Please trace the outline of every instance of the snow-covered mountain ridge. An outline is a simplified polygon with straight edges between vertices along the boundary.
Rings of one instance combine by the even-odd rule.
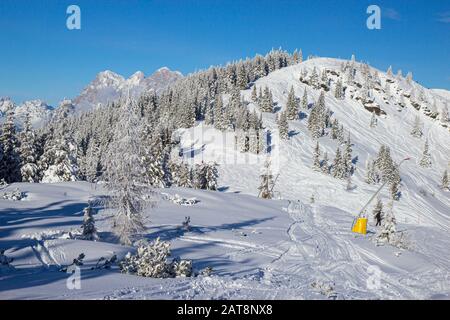
[[[23,122],[26,114],[29,113],[31,117],[31,122],[34,127],[39,127],[56,115],[66,111],[57,110],[61,107],[67,108],[67,104],[73,104],[68,113],[85,112],[105,105],[118,99],[124,95],[130,94],[131,97],[137,98],[145,92],[153,91],[159,93],[173,83],[184,77],[179,71],[172,71],[166,67],[162,67],[147,77],[140,71],[135,73],[127,79],[120,75],[109,70],[98,73],[94,80],[76,97],[69,103],[69,99],[65,99],[55,108],[50,107],[44,102],[40,100],[34,100],[26,101],[17,106],[10,98],[0,98],[0,122],[2,122],[6,111],[9,106],[13,107],[17,117],[16,121],[20,126]]]
[[[80,95],[75,98],[73,102],[76,107],[76,111],[79,112],[90,110],[114,101],[120,98],[120,96],[129,94],[132,97],[136,98],[145,92],[153,91],[157,93],[166,88],[171,84],[183,77],[181,73],[177,71],[172,71],[166,67],[159,69],[151,75],[146,78],[143,72],[139,71],[135,73],[127,79],[109,70],[98,73],[95,79],[82,91]]]

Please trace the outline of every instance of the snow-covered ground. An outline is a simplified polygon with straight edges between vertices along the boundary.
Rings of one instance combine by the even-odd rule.
[[[19,187],[27,195],[22,201],[0,200],[0,246],[7,249],[6,255],[13,258],[14,270],[2,271],[0,278],[0,299],[150,299],[165,298],[186,299],[320,299],[334,298],[341,299],[416,298],[423,299],[450,298],[449,265],[450,258],[448,233],[436,227],[400,224],[398,229],[407,229],[414,246],[412,250],[402,250],[387,246],[378,247],[373,244],[370,233],[365,237],[352,234],[349,229],[353,217],[347,212],[334,207],[315,204],[309,205],[283,200],[262,200],[253,196],[230,192],[216,192],[173,188],[163,192],[188,198],[195,197],[199,202],[192,206],[181,206],[161,197],[156,207],[148,211],[146,216],[148,229],[145,236],[150,239],[157,237],[172,242],[172,255],[193,260],[195,270],[201,270],[208,266],[213,268],[212,275],[189,278],[153,279],[121,274],[116,265],[110,270],[90,270],[101,256],[108,258],[115,254],[121,259],[131,249],[117,244],[111,234],[110,212],[101,209],[95,216],[101,242],[64,239],[68,231],[75,231],[82,223],[82,211],[89,199],[101,198],[103,194],[100,187],[81,182],[51,184],[12,184],[7,190]],[[81,289],[69,290],[66,285],[68,274],[59,271],[60,266],[69,264],[81,253],[86,254],[85,263],[81,268]],[[192,228],[188,233],[179,228],[186,215],[190,216]],[[372,276],[379,274],[379,287]]]
[[[360,102],[347,96],[343,101],[335,99],[332,91],[325,94],[326,104],[346,130],[350,131],[356,171],[352,178],[353,190],[346,190],[347,182],[311,170],[314,143],[306,127],[307,119],[289,121],[290,139],[282,142],[273,135],[270,146],[273,167],[279,174],[275,187],[276,200],[258,199],[259,172],[266,157],[237,152],[233,132],[224,133],[199,123],[195,128],[180,130],[183,157],[191,162],[218,161],[220,192],[174,188],[159,190],[162,194],[156,206],[146,211],[147,227],[145,237],[151,240],[157,237],[171,242],[173,255],[192,260],[196,270],[213,267],[212,275],[189,278],[153,279],[121,274],[116,265],[110,270],[89,270],[102,257],[108,258],[115,254],[120,258],[133,248],[119,245],[111,233],[111,213],[99,205],[95,220],[101,236],[98,242],[68,239],[67,232],[78,230],[82,222],[82,210],[90,199],[100,199],[105,196],[101,186],[80,182],[49,184],[13,184],[1,192],[12,191],[17,187],[27,195],[20,201],[0,199],[0,248],[7,249],[6,255],[13,258],[14,270],[2,270],[0,277],[0,299],[156,299],[160,298],[193,299],[450,299],[450,192],[439,187],[443,171],[448,167],[450,158],[450,134],[446,126],[424,114],[424,109],[416,110],[407,98],[403,109],[397,105],[404,93],[422,92],[425,99],[441,108],[450,102],[448,90],[427,90],[416,83],[407,83],[404,78],[394,80],[391,85],[392,98],[386,100],[382,91],[374,93],[375,101],[386,114],[378,118],[378,126],[370,128],[371,115]],[[401,199],[394,203],[393,211],[397,219],[397,231],[404,231],[408,238],[408,249],[399,249],[389,245],[377,246],[373,240],[376,229],[370,216],[369,232],[365,237],[350,232],[353,220],[363,205],[379,186],[365,183],[366,160],[375,158],[382,143],[388,146],[396,163],[407,156],[412,158],[401,166]],[[299,81],[300,71],[317,69],[340,70],[341,60],[318,58],[272,72],[254,83],[258,88],[268,86],[271,90],[279,112],[285,108],[288,93],[292,85],[297,97],[302,97],[304,89],[308,91],[309,103],[316,101],[320,92]],[[86,254],[85,263],[81,270],[81,290],[69,290],[66,285],[68,275],[59,271],[60,266],[70,264],[81,253]],[[319,140],[322,155],[325,150],[332,162],[338,142],[322,136]],[[432,165],[431,169],[418,166],[426,137],[429,141]],[[177,195],[186,198],[195,197],[199,202],[191,206],[182,206],[169,201],[167,195]],[[422,138],[413,138],[410,133],[416,116],[420,116],[424,133]],[[274,114],[263,113],[264,127],[275,133],[277,128]],[[192,229],[186,233],[180,227],[186,216],[190,216]],[[384,190],[380,197],[386,205],[390,201],[388,191]],[[246,101],[250,101],[251,89],[240,92]],[[379,76],[382,83],[386,82],[387,75],[381,72]],[[251,101],[247,107],[259,110]],[[307,117],[310,110],[302,110]]]

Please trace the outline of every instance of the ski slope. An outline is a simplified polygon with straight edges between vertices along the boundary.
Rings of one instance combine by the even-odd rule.
[[[385,104],[379,92],[374,91],[375,100],[386,113],[378,118],[378,125],[374,128],[369,128],[371,113],[364,109],[361,103],[348,97],[343,100],[336,100],[332,90],[325,94],[326,106],[330,108],[334,117],[343,125],[346,133],[350,133],[356,169],[352,183],[357,187],[350,192],[345,190],[347,182],[311,170],[313,151],[317,140],[312,139],[307,129],[307,118],[301,120],[289,121],[289,128],[292,134],[288,141],[274,139],[271,146],[275,170],[279,169],[279,175],[275,191],[285,199],[300,200],[307,204],[313,194],[318,204],[326,205],[331,204],[355,216],[370,196],[379,186],[365,183],[367,159],[375,159],[382,143],[389,146],[393,158],[397,163],[408,156],[412,159],[401,166],[401,200],[395,203],[395,213],[398,220],[408,224],[433,226],[449,231],[450,223],[450,194],[439,187],[444,169],[450,169],[450,132],[437,121],[424,115],[422,110],[417,110],[408,103],[400,112],[397,103],[399,95],[394,94],[390,104]],[[222,185],[241,192],[256,195],[259,182],[259,172],[265,157],[239,153],[233,141],[233,133],[224,134],[201,124],[194,128],[184,130],[181,134],[185,160],[195,163],[203,161],[215,161],[219,163],[220,181]],[[308,93],[308,101],[311,105],[319,97],[320,92],[300,82],[298,78],[303,69],[310,71],[314,68],[339,71],[342,60],[327,58],[315,58],[296,65],[280,69],[257,81],[254,85],[258,88],[270,87],[279,113],[284,110],[289,90],[293,86],[296,96],[302,98],[305,87]],[[428,90],[415,83],[410,86],[403,81],[396,81],[391,87],[392,93],[399,89],[408,92],[412,89],[423,90],[428,100],[438,102],[439,106],[450,105],[450,99],[446,99],[441,90]],[[327,137],[318,138],[322,154],[326,151],[331,163],[334,157],[338,142]],[[422,168],[418,164],[422,155],[425,139],[428,139],[432,158],[432,168]],[[263,122],[265,127],[272,132],[277,132],[276,114],[263,113]],[[409,135],[417,115],[423,123],[424,135],[420,138],[415,138]],[[257,106],[251,102],[251,88],[241,92],[245,100],[250,102],[248,108],[258,110]],[[380,196],[385,204],[389,197],[387,187]],[[371,72],[378,71],[382,84],[386,78],[385,73],[371,68]],[[307,116],[310,110],[300,110]]]
[[[100,210],[95,216],[101,242],[65,239],[64,234],[76,231],[82,223],[82,209],[88,200],[100,197],[104,194],[100,187],[81,182],[52,184],[14,184],[7,188],[19,187],[28,197],[21,201],[0,200],[0,243],[8,257],[13,257],[14,270],[2,270],[0,277],[0,299],[431,299],[450,298],[448,233],[434,227],[399,224],[399,229],[407,229],[415,245],[413,250],[401,250],[388,246],[376,247],[370,239],[371,234],[365,237],[353,234],[348,230],[353,217],[347,212],[334,207],[283,200],[264,200],[248,195],[231,192],[214,192],[175,188],[164,190],[168,195],[178,194],[186,198],[195,197],[199,202],[192,206],[181,206],[161,198],[156,207],[145,214],[148,227],[144,237],[152,239],[158,236],[171,242],[173,256],[180,256],[184,259],[193,259],[195,269],[200,270],[210,265],[213,269],[213,275],[190,278],[153,279],[121,274],[116,265],[110,270],[90,270],[101,256],[108,258],[116,253],[120,259],[131,249],[117,244],[111,235],[110,211]],[[81,290],[69,290],[66,286],[67,274],[58,270],[82,252],[86,254],[85,263],[81,268]],[[375,289],[367,284],[374,270],[380,270],[380,286]],[[191,231],[185,233],[179,228],[186,215],[191,217]]]
[[[375,100],[387,114],[379,117],[377,127],[369,128],[371,114],[357,101],[348,97],[343,100],[335,99],[332,91],[325,93],[326,105],[350,133],[356,170],[352,182],[355,188],[347,192],[346,182],[311,170],[312,152],[316,142],[306,130],[307,118],[288,122],[292,135],[286,142],[275,138],[270,141],[271,158],[279,176],[275,188],[276,200],[257,199],[260,170],[266,156],[239,153],[236,147],[233,132],[221,132],[200,123],[194,128],[180,130],[182,153],[186,162],[215,161],[219,163],[219,192],[178,188],[162,189],[157,205],[146,212],[146,238],[151,239],[158,237],[171,242],[173,255],[192,260],[195,270],[213,267],[212,275],[189,278],[153,279],[121,274],[116,265],[110,270],[90,270],[101,256],[108,258],[115,254],[120,258],[133,248],[119,245],[111,233],[111,212],[102,208],[99,201],[95,218],[101,241],[96,242],[70,239],[68,232],[76,233],[82,222],[82,210],[90,200],[101,200],[106,194],[101,185],[78,182],[50,184],[13,183],[0,193],[17,188],[26,193],[26,198],[16,201],[0,199],[0,248],[6,248],[6,256],[14,258],[14,270],[0,269],[0,299],[342,299],[450,299],[450,192],[439,187],[443,171],[448,168],[450,153],[450,134],[447,128],[407,103],[405,108],[398,108],[399,93],[413,89],[423,90],[425,97],[441,106],[449,101],[448,91],[423,89],[416,83],[409,85],[403,80],[396,79],[391,87],[393,98],[386,103],[381,92],[374,92]],[[349,232],[353,219],[378,186],[365,184],[366,160],[375,158],[381,144],[387,144],[395,161],[412,157],[400,167],[402,196],[393,208],[397,221],[397,230],[406,232],[410,249],[374,245],[373,239],[376,228],[369,218],[368,235],[362,236]],[[316,101],[320,92],[299,81],[300,71],[313,68],[339,70],[342,60],[317,58],[273,72],[255,82],[256,88],[267,86],[271,89],[278,113],[284,109],[288,92],[292,85],[297,97],[301,97],[306,87],[310,104]],[[82,252],[86,254],[85,263],[81,270],[81,290],[69,290],[66,285],[68,275],[58,270]],[[429,142],[433,166],[427,170],[418,165],[426,137]],[[338,142],[322,136],[319,140],[322,153],[326,150],[332,162]],[[192,206],[180,206],[168,200],[168,196],[176,194],[188,199],[194,197],[200,202]],[[417,114],[424,125],[424,136],[419,139],[409,135]],[[263,113],[263,123],[267,129],[276,134],[275,114]],[[259,109],[251,100],[251,89],[241,92],[250,109]],[[186,216],[190,216],[192,228],[188,233],[179,228]],[[389,197],[385,189],[380,197],[386,205]],[[380,71],[380,78],[383,83],[387,76]],[[311,110],[301,110],[307,116]]]

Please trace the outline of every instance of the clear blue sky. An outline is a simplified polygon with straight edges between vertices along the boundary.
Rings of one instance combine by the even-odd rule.
[[[349,58],[353,52],[357,58],[384,70],[391,64],[395,70],[412,71],[416,80],[428,87],[450,88],[450,0],[425,1],[421,0],[374,1],[356,0],[289,0],[241,0],[145,0],[85,0],[0,0],[0,96],[10,96],[18,103],[26,99],[40,98],[54,105],[64,97],[73,98],[102,70],[110,69],[127,77],[139,69],[147,75],[162,66],[187,73],[210,66],[268,51],[280,47],[290,51],[296,48],[302,48],[305,56],[311,54],[334,57]],[[366,28],[366,7],[372,3],[382,7],[382,30],[370,30]],[[67,30],[66,25],[66,7],[76,3],[81,9],[82,30]]]

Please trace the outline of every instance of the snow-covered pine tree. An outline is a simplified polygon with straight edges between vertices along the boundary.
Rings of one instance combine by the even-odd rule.
[[[29,113],[25,114],[25,119],[22,132],[20,134],[20,147],[19,151],[21,162],[21,167],[20,169],[23,182],[39,182],[39,172],[37,164],[36,165],[37,159],[36,136],[31,124],[31,119]]]
[[[267,150],[267,133],[264,129],[260,129],[259,131],[258,129],[258,154],[265,154]]]
[[[428,139],[426,139],[424,146],[424,151],[423,149],[422,157],[419,164],[420,164],[421,167],[428,168],[432,166],[431,156],[429,152],[429,148]]]
[[[399,178],[398,169],[392,159],[390,152],[390,148],[384,145],[383,144],[380,148],[378,155],[375,161],[376,167],[381,171],[381,175],[382,181],[387,181],[391,183],[395,181],[400,182]]]
[[[420,138],[423,134],[421,121],[419,116],[416,116],[415,119],[413,127],[411,131],[411,135],[414,137]]]
[[[373,128],[377,126],[377,123],[378,121],[374,110],[372,113],[372,114],[370,122],[370,127]]]
[[[214,117],[214,127],[219,130],[224,130],[224,117],[223,102],[221,94],[217,94],[215,98],[213,111]]]
[[[238,150],[243,153],[247,152],[249,149],[249,141],[248,132],[243,129],[238,129],[235,131],[235,135],[237,143]]]
[[[329,90],[328,87],[328,81],[329,83],[328,77],[326,71],[326,69],[324,69],[321,71],[320,80],[320,86],[326,88],[327,92]]]
[[[273,188],[274,184],[273,177],[274,179],[271,169],[271,165],[270,160],[267,159],[265,162],[260,175],[261,182],[259,188],[258,186],[259,193],[259,197],[263,198],[264,199],[272,199],[273,195]]]
[[[207,164],[202,161],[200,164],[196,164],[194,172],[193,171],[194,177],[194,188],[199,189],[205,189],[207,188],[207,184],[208,182],[206,178],[207,168]]]
[[[399,182],[395,181],[391,181],[389,185],[389,190],[391,197],[392,200],[399,200]]]
[[[332,124],[331,122],[330,138],[334,140],[338,138],[339,132],[339,123],[337,119],[333,119]]]
[[[379,175],[378,175],[375,161],[368,160],[367,163],[367,167],[366,182],[369,184],[375,184],[379,182],[380,180]]]
[[[330,168],[329,164],[328,153],[326,152],[324,152],[324,157],[321,164],[321,169],[323,173],[328,174],[330,173]]]
[[[449,185],[448,172],[449,171],[445,170],[442,177],[441,187],[444,189],[449,189]]]
[[[286,112],[281,112],[281,113],[278,120],[278,126],[279,134],[281,139],[285,140],[289,139],[289,126],[288,124]]]
[[[406,76],[406,80],[409,85],[410,85],[412,84],[413,76],[412,72],[408,72]]]
[[[20,157],[18,153],[19,142],[16,135],[16,130],[14,120],[14,111],[12,106],[10,105],[6,111],[6,118],[2,126],[0,138],[0,145],[2,148],[0,163],[0,180],[4,179],[8,183],[17,182],[21,181],[20,162]]]
[[[71,181],[76,181],[78,178],[78,166],[76,156],[77,152],[77,148],[76,144],[68,134],[61,132],[63,133],[54,134],[52,138],[47,141],[44,147],[44,151],[38,162],[38,166],[42,175],[41,182],[48,183]]]
[[[395,239],[396,229],[396,220],[393,211],[393,204],[391,203],[390,207],[385,214],[385,216],[382,222],[381,228],[377,234],[376,239],[376,243],[379,245],[383,245],[389,243],[393,243]]]
[[[390,99],[392,97],[390,83],[388,82],[386,82],[384,90],[385,90],[385,94],[387,99]]]
[[[310,85],[315,89],[320,89],[320,85],[319,76],[316,67],[314,67],[311,74],[310,81]]]
[[[318,140],[314,149],[313,158],[313,162],[312,166],[313,170],[318,171],[322,170],[321,169],[320,160],[320,148]]]
[[[352,177],[350,174],[346,179],[347,183],[345,189],[347,191],[352,191],[355,187],[352,182]]]
[[[344,163],[344,159],[342,159],[341,152],[339,148],[339,146],[336,151],[335,159],[334,160],[333,165],[333,169],[332,173],[333,177],[340,179],[344,179],[346,176],[346,172]]]
[[[350,139],[350,135],[345,143],[345,147],[342,160],[343,162],[346,174],[346,176],[350,176],[353,174],[353,170],[352,155],[352,151]]]
[[[329,112],[325,106],[325,101],[324,92],[322,91],[318,99],[310,113],[308,120],[308,124],[307,126],[313,138],[318,138],[323,136],[325,131],[323,130],[328,126],[329,122]]]
[[[392,65],[391,67],[390,65],[386,73],[388,77],[393,77]]]
[[[173,162],[169,165],[171,166],[172,178],[172,183],[177,186],[179,187],[192,188],[193,186],[193,182],[192,171],[188,164],[184,162],[177,163]]]
[[[308,109],[308,97],[307,92],[305,87],[304,92],[302,98],[301,104],[303,109],[306,110]]]
[[[83,231],[81,237],[83,240],[87,240],[96,241],[99,239],[95,225],[95,220],[93,216],[94,212],[93,208],[89,205],[85,208],[83,210],[83,223],[81,227]]]
[[[153,192],[147,183],[144,173],[146,168],[142,160],[142,137],[143,126],[136,111],[135,105],[132,101],[128,100],[123,102],[119,110],[120,114],[113,132],[114,138],[109,148],[106,166],[106,187],[110,193],[110,197],[108,203],[108,207],[115,210],[113,230],[122,244],[130,245],[136,237],[145,229],[143,215],[144,209],[153,204],[152,200]]]
[[[258,103],[258,98],[256,86],[257,85],[253,85],[251,96],[251,98],[254,103]]]
[[[234,120],[234,111],[229,102],[228,105],[224,108],[222,124],[222,130],[233,130],[235,129]]]
[[[257,154],[259,153],[259,146],[258,135],[256,130],[252,128],[250,128],[248,134],[249,141],[248,139],[249,150],[248,151],[252,153]]]
[[[262,102],[263,96],[262,87],[259,87],[258,98],[258,103],[260,104]]]
[[[83,173],[86,180],[90,182],[96,182],[103,172],[103,168],[102,168],[100,159],[101,155],[99,143],[95,139],[91,139],[84,158],[80,165],[80,169]]]
[[[215,163],[208,163],[206,166],[205,178],[206,180],[206,189],[209,190],[217,190],[218,186],[218,174],[217,163],[213,162]]]
[[[164,145],[163,139],[164,133],[157,129],[152,132],[149,125],[145,125],[143,131],[141,140],[143,144],[140,151],[141,155],[141,161],[144,167],[143,177],[148,185],[155,187],[167,187],[169,183],[167,180],[167,170],[166,168],[167,152]]]
[[[341,79],[339,78],[336,84],[335,89],[334,95],[336,99],[342,99],[344,97],[343,86]]]
[[[208,106],[207,104],[205,114],[205,118],[204,120],[206,125],[213,125],[214,123],[214,115],[213,106],[208,103]]]
[[[287,119],[290,120],[294,120],[298,119],[299,115],[299,107],[296,96],[295,95],[293,86],[291,86],[290,92],[289,92],[286,105]]]
[[[299,61],[299,57],[297,49],[295,49],[292,56],[292,64],[297,64]]]
[[[244,66],[241,62],[239,65],[238,63],[237,74],[237,78],[236,83],[237,87],[241,90],[245,90],[247,86],[248,82],[248,79],[246,71]]]
[[[261,112],[273,112],[273,104],[272,95],[268,87],[266,85],[260,104],[260,108]]]
[[[345,82],[349,85],[351,85],[352,84],[354,79],[353,69],[352,67],[348,67],[346,68],[345,77]]]
[[[337,129],[337,138],[339,142],[340,144],[341,142],[341,144],[345,142],[344,131],[344,126],[342,124],[339,127],[338,131]]]
[[[374,219],[376,223],[376,226],[381,226],[384,217],[383,208],[383,204],[380,198],[378,198],[375,206],[372,213]]]

